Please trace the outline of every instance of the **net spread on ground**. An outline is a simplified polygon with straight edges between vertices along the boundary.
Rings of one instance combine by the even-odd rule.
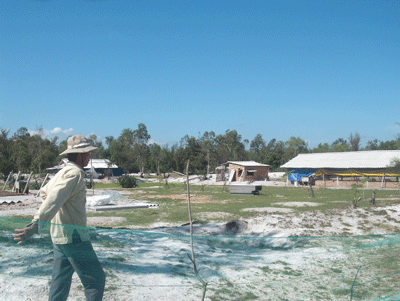
[[[400,265],[398,258],[400,235],[292,237],[279,237],[269,236],[245,237],[234,235],[234,229],[227,229],[226,235],[189,235],[189,225],[177,228],[167,228],[144,231],[88,228],[94,248],[106,272],[106,290],[104,300],[325,300],[400,300],[399,283]],[[0,294],[4,300],[31,300],[47,300],[47,294],[52,268],[52,245],[47,227],[24,244],[17,246],[13,238],[14,229],[24,227],[29,221],[6,217],[0,217],[1,244],[0,263]],[[69,300],[83,300],[84,296],[79,279],[74,279]],[[25,283],[22,290],[20,283]]]

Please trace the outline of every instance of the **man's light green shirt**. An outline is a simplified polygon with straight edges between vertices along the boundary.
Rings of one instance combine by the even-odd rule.
[[[84,172],[80,166],[73,162],[68,162],[65,167],[56,174],[54,178],[49,181],[40,191],[43,202],[34,217],[33,221],[45,222],[47,223],[51,222],[50,231],[51,237],[54,244],[66,244],[72,242],[72,234],[75,228],[78,232],[82,241],[89,241],[89,236],[88,231],[83,227],[86,227],[86,192],[84,176]],[[72,227],[67,225],[77,226],[79,227]]]

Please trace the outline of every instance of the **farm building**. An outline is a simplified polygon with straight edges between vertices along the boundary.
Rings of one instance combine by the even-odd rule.
[[[123,174],[123,170],[116,165],[112,163],[107,159],[91,159],[88,164],[84,169],[85,171],[90,173],[91,170],[94,169],[93,174],[95,178],[100,176],[98,175],[107,176],[119,176]],[[47,169],[51,172],[57,172],[63,168],[69,160],[65,158],[63,158],[58,165],[55,166]]]
[[[88,164],[84,169],[86,171],[90,170],[93,167],[96,173],[100,174],[104,176],[121,176],[123,173],[123,169],[118,167],[117,165],[112,163],[107,159],[91,159]]]
[[[227,161],[224,165],[229,167],[229,182],[235,182],[235,181],[239,182],[259,180],[264,180],[268,179],[268,169],[269,165],[262,164],[254,161]]]
[[[392,172],[388,167],[392,164],[394,159],[400,159],[400,150],[381,150],[377,151],[365,151],[343,152],[314,153],[304,154],[300,154],[280,167],[291,172],[287,180],[295,183],[304,181],[311,176],[318,177],[322,177],[322,180],[336,178],[337,184],[346,177],[359,178],[357,177],[379,178],[383,181],[388,177],[396,177],[397,182],[400,174]]]

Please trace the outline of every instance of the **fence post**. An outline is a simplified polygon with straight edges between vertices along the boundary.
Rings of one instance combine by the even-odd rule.
[[[41,188],[43,187],[49,175],[48,173],[47,173],[43,182],[42,183],[40,188],[39,189],[38,194],[37,192],[36,197],[38,197],[40,193]]]
[[[11,171],[7,178],[7,180],[6,180],[2,190],[4,191],[6,187],[6,185],[7,185],[9,180],[13,173],[13,171]]]
[[[23,194],[25,194],[27,190],[28,189],[32,174],[33,174],[33,172],[32,170],[29,176],[26,184],[24,188]]]

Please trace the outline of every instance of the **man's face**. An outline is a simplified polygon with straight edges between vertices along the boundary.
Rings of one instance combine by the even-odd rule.
[[[83,167],[87,166],[88,162],[89,164],[90,158],[90,153],[83,153],[82,155],[83,163]]]

